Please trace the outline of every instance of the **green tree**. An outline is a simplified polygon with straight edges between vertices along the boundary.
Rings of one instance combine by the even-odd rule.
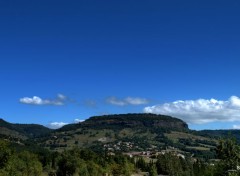
[[[86,163],[87,167],[87,169],[89,173],[90,176],[101,176],[105,173],[104,172],[103,168],[99,165],[93,162],[94,161],[90,161]]]
[[[91,176],[91,173],[90,175],[89,170],[91,170],[93,174],[97,173],[94,171],[96,171],[94,167],[90,167],[88,171],[88,169],[87,165],[84,160],[80,159],[79,158],[78,165],[76,171],[76,172],[78,175],[79,176]]]
[[[111,168],[111,172],[113,176],[118,176],[124,174],[122,172],[122,168],[120,164],[114,163],[112,163],[110,167]]]
[[[35,154],[31,153],[27,151],[22,151],[24,152],[18,153],[20,154],[14,153],[9,160],[8,164],[5,168],[5,172],[10,176],[39,176],[42,172],[42,165]]]
[[[157,176],[158,175],[156,167],[154,163],[152,163],[151,165],[150,163],[149,170],[149,176]]]
[[[159,155],[156,162],[156,166],[158,174],[161,174],[173,176],[186,176],[193,175],[192,167],[192,163],[187,159],[189,158],[182,158],[173,153],[164,153],[166,154]]]
[[[220,174],[223,174],[229,171],[230,170],[237,170],[237,166],[239,166],[240,160],[240,149],[236,142],[236,140],[232,138],[227,138],[229,139],[221,140],[220,140],[218,145],[216,149],[216,152],[219,159],[221,159],[221,161],[219,163],[219,167],[222,173]]]
[[[1,140],[0,141],[0,169],[3,169],[7,164],[11,155],[11,150],[9,149],[8,142]]]
[[[77,168],[79,164],[79,162],[78,158],[74,155],[70,154],[70,152],[68,151],[64,151],[66,152],[63,152],[58,162],[58,166],[57,175],[61,176],[72,175],[75,173]]]
[[[41,174],[42,170],[42,165],[35,154],[31,153],[27,151],[23,151],[18,155],[18,159],[21,160],[16,163],[19,165],[14,166],[19,168],[19,170],[21,170],[23,175],[26,176],[37,176]]]
[[[143,158],[144,157],[139,157],[136,162],[135,166],[143,171],[147,171],[147,164]]]

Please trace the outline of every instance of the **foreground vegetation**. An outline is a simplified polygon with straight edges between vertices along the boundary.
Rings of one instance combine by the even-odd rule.
[[[108,174],[111,175],[129,175],[134,172],[134,161],[128,157],[123,155],[109,156],[102,154],[98,154],[90,150],[84,149],[75,148],[71,150],[65,151],[61,153],[55,152],[50,152],[46,150],[37,151],[33,152],[25,150],[19,151],[17,153],[16,149],[10,148],[9,143],[1,139],[0,144],[0,176],[28,176],[49,175],[68,176],[66,175],[96,176],[100,176]]]
[[[131,157],[120,154],[111,155],[105,152],[97,153],[88,149],[73,148],[73,149],[64,151],[60,153],[56,152],[51,152],[47,150],[39,148],[38,150],[30,150],[26,148],[21,148],[11,147],[9,142],[5,140],[0,140],[0,176],[39,176],[43,175],[56,176],[103,176],[107,175],[118,176],[130,176],[134,173],[139,173],[144,172],[149,174],[149,176],[157,176],[158,174],[162,174],[172,176],[215,176],[236,175],[240,175],[240,173],[238,169],[240,160],[240,152],[239,147],[234,139],[228,139],[220,141],[216,149],[217,156],[219,160],[212,161],[210,160],[203,160],[199,158],[185,157],[179,156],[174,153],[167,153],[159,155],[147,162],[143,157]]]

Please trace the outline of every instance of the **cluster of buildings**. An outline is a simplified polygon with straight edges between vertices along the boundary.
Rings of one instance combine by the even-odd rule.
[[[185,155],[179,150],[173,147],[167,147],[166,149],[162,150],[157,149],[157,147],[152,145],[151,147],[146,149],[146,150],[141,149],[141,148],[132,142],[124,142],[120,141],[116,143],[112,143],[104,144],[104,150],[107,151],[108,155],[115,155],[115,153],[120,152],[121,152],[124,154],[129,156],[130,157],[140,157],[151,158],[155,158],[159,155],[163,155],[167,153],[171,153],[175,155],[184,159],[185,159]]]

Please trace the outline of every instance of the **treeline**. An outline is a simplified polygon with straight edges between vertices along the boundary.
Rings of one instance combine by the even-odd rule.
[[[218,145],[216,148],[217,160],[205,160],[196,158],[188,157],[174,153],[168,153],[162,154],[157,156],[156,161],[148,163],[142,158],[138,158],[135,165],[143,171],[149,172],[149,176],[156,176],[160,174],[162,175],[175,176],[240,176],[240,147],[237,143],[235,139],[229,138],[224,140],[220,140]]]
[[[3,140],[0,140],[0,176],[39,176],[43,174],[51,176],[103,176],[107,175],[120,176],[118,175],[130,176],[135,170],[134,160],[126,156],[120,154],[113,156],[103,153],[104,154],[96,153],[87,149],[82,149],[76,148],[59,153],[57,152],[50,152],[46,150],[33,151],[29,150],[17,150],[10,147],[9,143]]]
[[[8,142],[4,140],[0,140],[0,176],[39,176],[43,175],[54,176],[114,176],[130,176],[134,173],[139,172],[146,172],[150,176],[164,175],[175,176],[236,176],[240,175],[239,162],[240,164],[240,148],[235,139],[227,139],[225,140],[221,140],[216,148],[216,152],[218,160],[203,160],[191,157],[190,155],[189,157],[176,153],[167,153],[158,155],[149,162],[147,162],[145,158],[141,157],[133,158],[120,154],[113,155],[106,152],[98,153],[88,149],[82,149],[76,148],[58,153],[60,152],[51,152],[40,148],[30,149],[30,147],[14,148],[10,146]]]
[[[148,172],[150,176],[166,175],[171,176],[220,176],[218,171],[218,167],[209,164],[202,160],[194,160],[191,158],[184,158],[173,153],[168,153],[160,155],[159,155],[153,163],[153,159],[150,163],[147,163],[144,159],[140,157],[136,162],[136,167],[142,170],[143,171]]]

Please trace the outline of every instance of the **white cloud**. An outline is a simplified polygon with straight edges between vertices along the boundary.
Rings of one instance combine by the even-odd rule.
[[[139,105],[148,104],[149,102],[150,101],[144,98],[132,97],[128,97],[123,99],[119,99],[115,97],[109,97],[107,100],[108,103],[114,105],[120,106],[131,105]]]
[[[65,125],[69,124],[71,124],[69,123],[63,122],[52,122],[50,123],[46,126],[52,129],[56,129],[60,128]],[[80,123],[81,122],[86,121],[84,120],[78,119],[74,119],[71,123]]]
[[[240,125],[233,125],[233,129],[240,129]]]
[[[47,126],[52,129],[57,129],[62,127],[63,126],[68,124],[69,123],[61,122],[53,122],[47,125]]]
[[[79,123],[85,121],[85,120],[78,119],[74,119],[74,123]]]
[[[188,100],[182,101],[184,100],[180,100],[173,102],[168,103],[152,106],[146,107],[144,108],[144,112],[149,113],[161,114],[170,115],[181,119],[189,123],[196,124],[202,124],[206,123],[219,121],[226,122],[240,121],[240,98],[236,96],[231,96],[228,100],[224,101],[223,100],[209,99]]]
[[[62,94],[58,94],[56,98],[54,99],[43,99],[37,96],[33,96],[32,98],[28,97],[20,98],[19,102],[25,104],[38,105],[55,105],[57,106],[64,105],[65,101],[68,98]]]

